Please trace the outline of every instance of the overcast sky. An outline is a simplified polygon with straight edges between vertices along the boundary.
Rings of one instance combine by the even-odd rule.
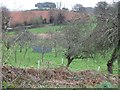
[[[11,10],[24,10],[35,9],[36,8],[35,5],[36,3],[43,2],[52,2],[56,3],[56,4],[61,2],[62,3],[62,7],[65,7],[70,9],[74,6],[73,5],[77,4],[81,4],[85,7],[94,7],[95,6],[97,2],[101,1],[105,1],[109,3],[112,3],[114,1],[120,1],[120,0],[0,0],[0,5],[5,6]]]

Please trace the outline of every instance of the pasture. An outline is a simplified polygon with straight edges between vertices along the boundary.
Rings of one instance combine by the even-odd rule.
[[[14,49],[6,50],[6,52],[7,52],[5,56],[6,56],[6,61],[4,61],[8,64],[7,65],[15,67],[24,68],[34,68],[38,69],[38,59],[40,62],[39,69],[46,68],[52,68],[50,69],[61,67],[65,67],[67,63],[67,60],[64,55],[64,50],[62,49],[58,49],[57,54],[57,58],[55,55],[55,51],[53,47],[52,52],[46,53],[44,55],[44,60],[42,63],[42,53],[34,52],[32,48],[30,46],[28,49],[26,53],[26,56],[25,53],[25,48],[23,48],[22,52],[19,51],[19,47],[17,45],[16,50],[16,55],[15,57],[15,53]],[[89,58],[79,59],[75,59],[71,64],[69,68],[72,71],[90,70],[99,70],[101,72],[107,73],[107,68],[106,63],[107,65],[107,60],[109,60],[111,56],[111,53],[110,52],[108,53],[104,56],[99,54],[96,54],[94,58]],[[114,64],[114,74],[117,74],[118,72],[118,64],[117,60]],[[25,57],[23,56],[25,55]]]
[[[41,33],[54,32],[58,31],[61,26],[61,25],[57,26],[47,26],[39,28],[37,28],[29,29],[30,32],[36,34]]]
[[[46,25],[43,27],[38,27],[30,29],[28,29],[29,31],[30,32],[34,34],[46,33],[51,32],[55,32],[59,31],[60,28],[64,26],[65,25],[59,25],[55,26],[51,25]],[[17,33],[15,31],[11,31],[6,34],[10,35],[15,35]]]
[[[22,47],[22,51],[20,51],[20,46],[17,44],[13,45],[15,46],[9,47],[11,48],[7,50],[3,45],[2,50],[3,56],[4,60],[3,60],[6,67],[3,68],[9,68],[9,66],[13,67],[10,69],[14,70],[18,69],[19,70],[16,72],[17,71],[12,71],[13,75],[18,73],[20,70],[19,69],[26,70],[25,73],[28,69],[29,72],[29,70],[33,72],[32,74],[36,73],[37,75],[36,70],[42,70],[39,72],[46,72],[48,73],[44,75],[44,73],[40,74],[42,76],[38,77],[43,81],[47,79],[48,80],[47,78],[49,78],[49,72],[55,72],[52,74],[57,76],[52,77],[55,79],[53,82],[58,84],[59,83],[59,85],[53,84],[51,85],[51,80],[46,85],[42,85],[42,82],[39,87],[44,87],[42,86],[49,88],[47,87],[70,87],[68,84],[67,86],[65,82],[64,85],[60,84],[61,81],[59,80],[63,79],[63,83],[64,79],[65,78],[62,78],[63,75],[64,74],[58,74],[60,75],[61,79],[57,74],[63,72],[65,70],[61,68],[66,68],[67,62],[68,62],[65,56],[66,49],[63,48],[59,46],[57,46],[57,55],[56,57],[56,52],[54,47],[52,47],[52,51],[47,53],[44,53],[44,56],[42,53],[33,51],[33,50],[32,46],[27,45],[29,46]],[[92,84],[92,82],[89,82],[88,78],[89,74],[94,72],[95,69],[96,73],[95,75],[98,75],[98,73],[100,73],[104,75],[99,77],[101,78],[105,75],[104,74],[108,75],[107,64],[108,61],[111,57],[112,50],[110,50],[104,55],[98,54],[96,53],[93,58],[74,59],[68,68],[69,71],[65,71],[65,72],[65,73],[69,72],[72,73],[73,76],[72,77],[70,73],[70,77],[66,79],[67,83],[69,80],[70,79],[72,83],[74,79],[75,82],[78,82],[76,81],[82,78],[80,77],[85,77],[82,75],[82,71],[83,72],[86,78],[84,80],[85,83],[88,79],[87,84],[80,83],[83,85],[83,86],[77,86],[76,87],[84,87],[85,84],[85,87],[105,87],[100,85],[104,84],[102,85],[109,85],[106,87],[117,87],[116,84],[112,86],[112,84],[108,82],[110,81],[105,79],[101,81],[98,81],[99,82],[98,86],[97,85],[97,80],[100,79],[96,77],[96,79],[95,80],[94,75],[90,77],[92,78],[89,79],[93,80],[93,86],[91,85],[89,85],[89,83]],[[58,31],[64,26],[48,26],[46,27],[29,29],[29,31],[35,35],[44,34],[51,32],[53,32],[53,33]],[[113,69],[113,75],[118,75],[118,64],[117,60],[114,64]],[[10,84],[10,87],[14,87],[19,86],[18,81],[16,80],[14,85]],[[8,87],[9,85],[9,83],[7,82],[3,82],[3,86]],[[15,32],[9,32],[8,35],[14,36],[15,34]],[[81,73],[81,75],[75,76],[74,73]],[[26,75],[25,77],[28,77],[29,78],[30,73],[26,73],[28,74],[28,76]],[[55,82],[56,80],[55,77],[57,77],[58,79],[57,78],[58,82]],[[96,27],[95,26],[95,24],[93,24],[92,28]],[[22,80],[23,76],[19,77],[22,78],[19,80]],[[8,74],[4,73],[5,76]],[[35,76],[33,74],[33,76],[31,78]],[[103,83],[100,84],[100,82],[101,82]],[[75,87],[76,86],[74,85],[73,87]],[[54,73],[57,72],[59,72],[58,73]],[[64,76],[66,76],[66,74],[65,74]],[[117,82],[116,80],[115,84]],[[59,70],[60,67],[60,72]],[[12,73],[11,76],[12,78]],[[28,79],[31,80],[33,79]],[[27,52],[26,50],[27,48]],[[42,60],[43,58],[43,62]],[[23,73],[22,75],[24,75]],[[46,79],[45,77],[46,75]],[[117,79],[116,77],[115,79]],[[95,81],[96,83],[94,83]],[[69,84],[71,84],[70,82]],[[36,83],[35,85],[37,85]],[[26,87],[28,87],[27,85]],[[45,70],[47,71],[44,71]],[[56,71],[53,71],[54,70]]]
[[[29,68],[33,67],[34,68],[38,68],[38,59],[40,62],[40,68],[55,68],[59,67],[66,66],[67,62],[67,59],[66,59],[64,54],[65,50],[61,48],[58,47],[58,49],[57,54],[58,54],[56,58],[55,55],[55,50],[54,50],[55,48],[52,49],[52,52],[46,53],[44,55],[44,60],[43,62],[41,61],[42,55],[41,53],[36,52],[35,53],[31,47],[28,47],[28,51],[27,51],[25,56],[25,48],[23,48],[22,52],[19,51],[20,47],[19,46],[15,46],[15,49],[14,47],[9,50],[6,51],[8,56],[6,57],[6,61],[7,65],[13,66],[16,67],[25,68]],[[107,68],[106,63],[107,65],[107,60],[109,60],[111,56],[111,52],[112,50],[104,56],[99,54],[96,54],[94,58],[77,59],[74,60],[71,64],[69,68],[69,69],[73,71],[88,70],[88,69],[93,70],[98,70],[99,67],[100,69],[100,71],[103,72],[107,73]],[[50,32],[57,32],[60,28],[64,27],[60,25],[58,26],[45,26],[45,27],[29,29],[30,32],[37,35],[38,34],[40,34]],[[117,68],[118,70],[118,67],[117,60],[114,64],[114,73],[118,73]],[[11,32],[9,32],[8,35],[13,35],[16,33],[13,31]],[[93,28],[95,27],[95,24],[92,25],[94,26],[90,26]],[[16,57],[14,53],[14,52],[16,49]]]

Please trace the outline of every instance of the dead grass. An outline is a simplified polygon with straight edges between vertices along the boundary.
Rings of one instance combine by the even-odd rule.
[[[45,68],[47,69],[33,69],[35,68],[26,69],[16,68],[7,66],[3,66],[2,71],[3,77],[3,81],[8,83],[8,85],[12,85],[11,84],[18,88],[41,88],[45,87],[46,88],[51,87],[49,88],[56,87],[62,87],[60,88],[67,87],[77,87],[81,88],[90,87],[94,87],[98,84],[99,84],[104,81],[108,81],[112,83],[113,84],[118,84],[118,78],[119,77],[111,75],[108,79],[108,76],[98,72],[94,70],[88,70],[76,72],[72,72],[68,69],[64,67],[60,68],[52,69]]]

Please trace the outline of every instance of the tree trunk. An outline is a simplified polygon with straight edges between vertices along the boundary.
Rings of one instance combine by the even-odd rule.
[[[5,46],[6,46],[6,47],[8,51],[10,47],[10,43],[8,41]]]
[[[21,53],[22,51],[22,45],[18,45],[21,47],[19,49]]]
[[[54,41],[54,45],[55,53],[55,57],[57,57],[57,46],[56,41]]]
[[[17,58],[16,53],[17,51],[15,49],[14,53],[15,57],[14,56],[15,60],[15,63],[17,63]]]
[[[24,55],[24,60],[25,58],[25,57],[27,53],[28,50],[27,47],[26,47]]]
[[[42,52],[42,63],[44,60],[44,52]]]
[[[68,68],[74,58],[72,58],[68,57],[67,59],[68,61],[67,66]]]
[[[111,74],[113,73],[113,65],[114,61],[119,57],[118,53],[119,55],[120,45],[120,41],[119,39],[118,43],[113,52],[111,58],[108,62],[107,65],[108,69],[108,73]]]
[[[44,60],[44,45],[42,48],[42,54],[41,52],[42,56],[42,63]]]
[[[74,53],[70,52],[71,48],[69,45],[68,49],[68,53],[65,54],[66,57],[68,61],[67,66],[68,68],[69,66],[74,58],[75,57],[70,57],[74,55],[72,54]]]
[[[5,51],[2,51],[2,63],[6,64],[5,63],[5,58],[4,60],[5,55]]]
[[[57,47],[55,45],[55,57],[57,57]]]

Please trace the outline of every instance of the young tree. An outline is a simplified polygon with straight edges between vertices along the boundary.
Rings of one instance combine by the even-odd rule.
[[[52,32],[52,31],[49,31],[49,33],[48,34],[50,34],[50,41],[51,41],[51,44],[54,50],[54,53],[55,53],[55,57],[57,57],[60,50],[61,51],[62,49],[60,47],[64,45],[62,44],[65,41],[63,40],[63,35],[62,35],[61,31],[60,31],[62,27],[61,28],[56,29],[57,32]],[[59,32],[58,31],[59,31]],[[62,42],[61,42],[62,41]]]
[[[40,52],[41,54],[41,58],[38,59],[41,59],[42,63],[44,61],[44,57],[45,53],[47,53],[51,51],[52,47],[51,41],[49,36],[48,38],[46,37],[43,38],[42,36],[40,37],[41,36],[36,36],[35,39],[32,44],[34,50],[35,48],[39,54]]]
[[[15,45],[16,44],[20,46],[20,52],[22,52],[22,48],[25,47],[25,52],[23,57],[25,58],[27,52],[29,47],[31,47],[31,44],[34,40],[34,35],[28,31],[28,30],[21,27],[19,27],[19,30],[18,30],[16,35],[13,37],[12,38],[12,44]]]

